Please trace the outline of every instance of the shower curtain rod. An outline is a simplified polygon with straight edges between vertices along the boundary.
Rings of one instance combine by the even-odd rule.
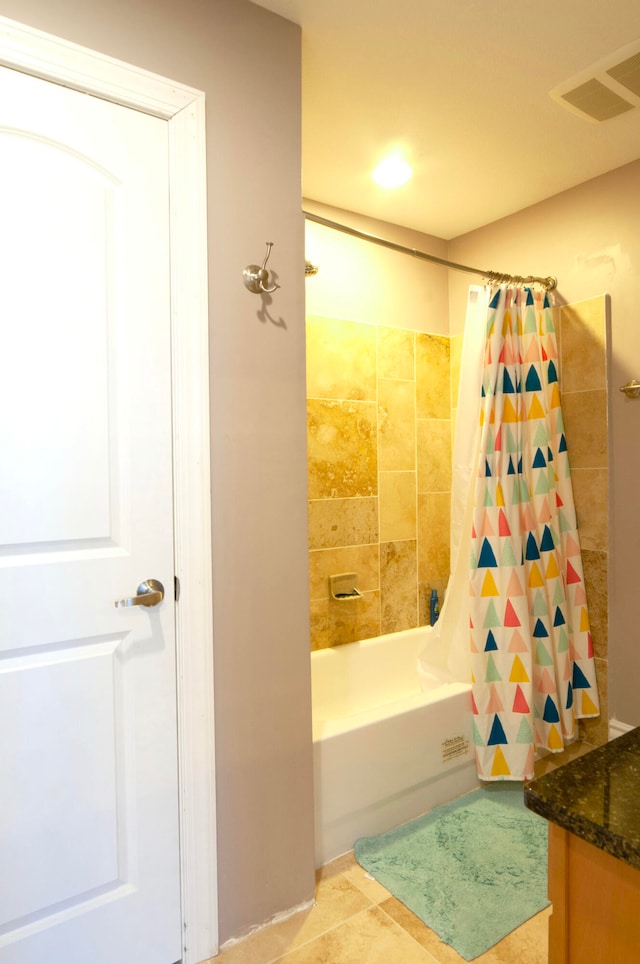
[[[303,211],[305,219],[333,229],[357,238],[377,244],[418,259],[438,264],[456,270],[479,275],[491,282],[499,284],[511,283],[516,285],[539,284],[547,290],[553,290],[557,285],[557,279],[551,276],[544,278],[532,276],[525,277],[488,270],[479,269],[449,261],[426,253],[350,227],[309,212]]]

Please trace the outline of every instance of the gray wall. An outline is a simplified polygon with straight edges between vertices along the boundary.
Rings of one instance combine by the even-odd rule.
[[[245,0],[0,0],[0,14],[203,90],[207,97],[207,122],[212,421],[214,610],[220,910],[220,936],[222,942],[313,896],[313,808],[309,669],[306,494],[304,271],[300,178],[300,29]],[[247,263],[262,261],[266,240],[275,242],[270,263],[282,287],[264,313],[260,299],[243,288],[241,274]]]
[[[640,379],[640,325],[637,320],[640,294],[640,161],[636,161],[453,241],[449,246],[449,257],[458,262],[521,274],[556,275],[559,283],[556,297],[559,303],[572,303],[606,293],[611,295],[611,325],[609,351],[609,584],[609,716],[631,725],[640,726],[640,701],[637,694],[640,675],[640,602],[637,553],[640,542],[640,504],[637,496],[640,476],[640,401],[629,400],[617,389],[632,378]],[[468,278],[450,272],[450,293],[452,334],[463,321]]]

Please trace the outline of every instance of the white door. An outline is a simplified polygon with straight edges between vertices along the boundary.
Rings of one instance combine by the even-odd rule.
[[[0,964],[171,964],[181,957],[178,824],[171,441],[168,145],[166,121],[0,67]],[[149,578],[164,584],[165,600],[154,606],[114,606]]]

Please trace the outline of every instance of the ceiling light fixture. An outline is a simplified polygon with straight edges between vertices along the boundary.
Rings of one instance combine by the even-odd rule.
[[[380,186],[388,189],[398,187],[407,182],[411,177],[413,172],[411,167],[403,158],[396,155],[391,155],[380,162],[372,173],[373,180]]]

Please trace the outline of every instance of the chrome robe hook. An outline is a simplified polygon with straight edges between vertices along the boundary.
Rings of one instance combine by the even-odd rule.
[[[253,293],[259,294],[264,293],[270,293],[281,287],[275,282],[272,287],[268,287],[269,273],[266,266],[273,244],[272,242],[266,242],[267,250],[262,265],[260,266],[253,264],[247,266],[243,271],[243,280],[246,288]]]

